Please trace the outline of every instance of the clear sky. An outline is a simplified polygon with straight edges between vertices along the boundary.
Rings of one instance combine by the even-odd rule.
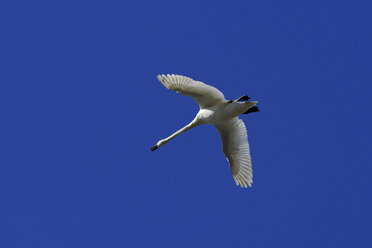
[[[54,247],[362,247],[372,247],[372,184],[371,141],[372,113],[371,109],[372,77],[372,2],[368,0],[306,1],[301,0],[161,1],[75,1],[18,1],[2,0],[0,4],[0,221],[0,247]],[[260,112],[242,116],[247,126],[253,163],[254,183],[252,189],[241,189],[235,185],[226,160],[223,156],[219,134],[213,126],[201,126],[181,135],[153,153],[150,147],[191,121],[199,109],[192,99],[167,90],[156,80],[156,74],[171,73],[185,75],[217,87],[231,100],[246,94],[259,102]]]

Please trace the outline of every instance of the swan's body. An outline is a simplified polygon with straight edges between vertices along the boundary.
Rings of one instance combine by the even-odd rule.
[[[215,125],[219,132],[222,140],[223,152],[229,162],[232,174],[236,184],[242,187],[252,186],[252,169],[251,160],[246,128],[243,121],[237,117],[244,113],[257,112],[258,108],[253,106],[258,102],[254,101],[248,101],[249,97],[245,96],[233,101],[227,101],[222,93],[217,89],[213,87],[184,76],[172,75],[160,75],[156,78],[167,88],[173,90],[180,94],[192,97],[199,105],[200,109],[193,121],[167,138],[159,141],[155,146],[151,148],[152,151],[164,145],[169,141],[178,135],[201,124],[210,124]]]

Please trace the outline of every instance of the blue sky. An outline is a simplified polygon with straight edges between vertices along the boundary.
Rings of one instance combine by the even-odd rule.
[[[0,247],[311,247],[372,247],[371,119],[372,67],[372,1],[241,1],[5,1],[0,3],[0,149]],[[162,73],[182,74],[215,86],[230,99],[246,94],[258,102],[261,112],[243,116],[247,127],[253,162],[254,182],[252,189],[241,189],[235,185],[222,151],[219,135],[214,126],[201,126],[181,135],[153,153],[149,148],[193,119],[198,110],[197,104],[191,99],[165,89],[155,77]]]

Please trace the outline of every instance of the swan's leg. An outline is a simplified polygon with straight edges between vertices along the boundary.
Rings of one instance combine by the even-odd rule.
[[[237,99],[237,101],[247,101],[251,98],[246,95],[243,96]]]
[[[258,107],[254,106],[252,107],[242,114],[254,113],[252,112],[258,112],[259,111]]]

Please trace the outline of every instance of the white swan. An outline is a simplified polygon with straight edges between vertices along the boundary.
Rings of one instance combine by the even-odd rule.
[[[252,169],[250,153],[247,137],[247,132],[243,121],[238,118],[239,115],[259,111],[255,106],[258,101],[247,101],[251,98],[245,95],[236,100],[227,101],[219,90],[211,86],[184,76],[170,74],[166,75],[158,75],[157,78],[165,87],[182,95],[186,95],[192,97],[198,104],[200,109],[193,121],[168,137],[159,141],[151,150],[152,151],[164,145],[169,141],[178,135],[201,124],[211,124],[215,125],[219,132],[222,140],[223,151],[230,165],[231,171],[236,184],[242,187],[252,186]]]

